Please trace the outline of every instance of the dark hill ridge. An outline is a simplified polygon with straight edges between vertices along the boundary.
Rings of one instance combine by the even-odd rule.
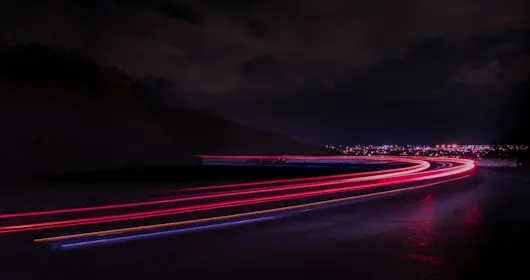
[[[135,93],[127,75],[116,69],[100,66],[68,51],[59,51],[37,45],[0,50],[0,130],[2,134],[0,145],[0,176],[23,176],[75,171],[137,167],[185,165],[197,164],[193,154],[325,154],[327,150],[298,142],[283,136],[248,127],[207,114],[191,110],[164,107],[147,102]]]
[[[42,87],[59,88],[63,90],[56,93],[71,95],[75,91],[77,99],[88,96],[91,98],[106,98],[123,99],[124,96],[118,96],[127,92],[128,82],[128,77],[117,69],[104,67],[91,63],[81,56],[75,53],[69,51],[63,50],[59,52],[51,48],[36,44],[29,44],[31,45],[21,46],[0,50],[0,79],[3,84],[12,88],[23,88],[33,84]]]
[[[48,48],[36,45],[6,50],[0,55],[0,128],[2,135],[0,146],[0,175],[17,177],[54,172],[66,172],[89,169],[106,169],[132,166],[189,164],[193,161],[185,151],[174,146],[163,132],[158,122],[151,114],[147,106],[132,95],[126,76],[118,71],[93,64],[74,54],[67,52],[58,52]]]
[[[282,135],[246,126],[235,122],[220,118],[210,114],[182,108],[176,109],[153,105],[152,110],[160,121],[165,131],[173,139],[175,144],[187,147],[192,154],[232,154],[236,155],[255,154],[271,155],[288,154],[304,154],[321,155],[330,154],[331,152],[324,148],[317,147],[299,142]]]

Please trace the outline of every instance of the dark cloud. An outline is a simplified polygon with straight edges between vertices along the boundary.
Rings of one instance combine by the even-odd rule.
[[[249,61],[245,62],[244,67],[245,74],[252,78],[266,77],[272,79],[276,78],[279,70],[280,70],[280,66],[277,60],[274,56],[268,55],[264,55],[253,58]]]
[[[201,24],[204,20],[199,12],[182,3],[178,3],[178,1],[169,1],[159,0],[157,1],[150,1],[149,5],[156,9],[158,11],[170,18],[179,20],[183,20],[190,24],[196,25]],[[122,0],[120,4],[126,5],[130,5],[132,1],[126,0]],[[141,3],[145,1],[143,1],[136,1]]]
[[[249,19],[247,23],[247,25],[251,33],[255,36],[259,38],[266,39],[270,39],[273,35],[273,33],[267,28],[265,24],[264,24],[259,21],[253,19]]]
[[[474,36],[458,42],[452,42],[439,38],[430,38],[419,41],[406,53],[400,56],[383,59],[375,66],[361,71],[355,70],[335,78],[335,90],[321,90],[303,91],[304,97],[293,98],[289,101],[274,99],[276,110],[264,110],[250,121],[265,127],[299,135],[304,139],[316,142],[324,142],[328,139],[348,139],[344,142],[387,143],[427,143],[435,141],[456,142],[477,142],[494,141],[515,121],[514,108],[521,108],[519,84],[528,78],[530,71],[521,54],[528,51],[526,31],[508,32],[486,36]],[[305,116],[299,120],[289,119],[293,123],[310,124],[311,130],[317,130],[321,133],[292,132],[292,125],[283,123],[281,117],[289,114]],[[244,110],[245,102],[227,110],[219,110],[237,119],[244,119],[243,115],[251,115],[250,111]],[[264,103],[250,103],[252,110]]]
[[[447,131],[438,115],[451,107],[456,114],[486,115],[487,110],[496,110],[494,115],[503,114],[501,105],[514,98],[509,91],[528,76],[528,43],[527,0],[498,1],[486,0],[456,1],[415,0],[395,1],[373,0],[336,0],[200,1],[196,0],[170,1],[36,1],[6,1],[0,15],[4,17],[0,40],[8,45],[36,41],[80,51],[108,64],[122,68],[136,77],[153,77],[169,82],[164,91],[173,95],[178,102],[246,120],[255,119],[254,123],[273,128],[271,123],[280,122],[287,126],[302,127],[301,122],[310,119],[323,126],[344,125],[342,119],[356,119],[356,124],[370,134],[371,120],[357,121],[369,108],[386,106],[391,113],[373,117],[381,128],[370,141],[398,138],[392,114],[401,114],[403,122],[413,124],[422,115],[422,123],[438,124]],[[327,136],[301,133],[299,137],[323,142]],[[365,137],[353,134],[344,141],[354,141]],[[326,129],[328,135],[339,135],[338,130]],[[361,104],[354,110],[345,108],[347,104]],[[300,120],[289,115],[296,113],[301,115]],[[471,103],[480,109],[465,108]],[[281,131],[293,131],[287,127]]]

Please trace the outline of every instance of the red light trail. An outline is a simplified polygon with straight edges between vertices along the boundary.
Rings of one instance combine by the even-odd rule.
[[[372,176],[393,176],[397,174],[406,174],[421,171],[427,169],[430,165],[426,162],[418,160],[404,160],[403,162],[415,164],[417,166],[412,166],[388,170],[336,175],[305,178],[300,178],[285,180],[276,180],[260,182],[254,182],[234,184],[182,189],[178,191],[191,190],[200,190],[223,189],[237,187],[248,187],[259,186],[283,183],[289,183],[313,181],[320,181],[328,179],[342,179],[342,183],[354,181],[347,181],[359,177],[358,181],[365,181],[377,178]],[[41,211],[22,213],[4,214],[0,214],[0,219],[46,215],[80,212],[103,210],[122,208],[144,206],[184,201],[202,198],[212,198],[217,196],[205,196],[200,196],[181,198],[155,200],[151,201],[99,206],[65,209]],[[334,184],[340,181],[329,181],[321,184]],[[308,186],[310,185],[290,185],[290,187]],[[267,191],[273,190],[264,188],[260,190]],[[251,191],[259,191],[254,189]]]
[[[380,196],[425,188],[462,179],[469,177],[471,175],[467,175],[458,177],[421,185],[379,192],[348,197],[295,205],[258,211],[247,212],[239,214],[226,215],[200,219],[173,222],[124,228],[67,235],[47,238],[35,239],[34,242],[53,242],[72,239],[73,240],[80,238],[97,236],[102,237],[131,232],[143,231],[170,227],[174,226],[191,225],[199,224],[207,222],[227,220],[233,218],[239,218],[264,214],[269,214],[277,212],[296,209],[300,209],[333,203],[356,200],[360,199]],[[121,237],[106,239],[108,238],[92,241],[96,243],[103,243],[109,241],[110,244],[116,239],[135,239],[135,236],[144,236],[147,234],[140,234],[129,237]],[[75,243],[75,240],[73,244],[61,245],[66,247],[75,246],[85,242]],[[272,217],[256,218],[270,220]],[[185,231],[187,228],[176,230],[177,231]],[[220,224],[222,228],[223,223]],[[169,231],[163,231],[162,233]]]
[[[15,213],[1,214],[0,219],[5,221],[14,220],[15,224],[0,226],[0,233],[9,233],[25,231],[31,231],[94,224],[111,223],[121,221],[136,220],[195,212],[230,208],[235,212],[252,213],[240,207],[251,205],[257,205],[261,207],[270,208],[262,211],[280,211],[286,207],[295,207],[308,204],[297,200],[308,198],[315,200],[319,203],[327,203],[337,200],[329,195],[348,195],[350,199],[361,196],[357,192],[361,190],[369,190],[374,192],[369,195],[388,192],[383,187],[395,185],[411,184],[415,182],[446,178],[453,176],[461,176],[475,168],[474,162],[470,160],[442,158],[431,158],[419,157],[409,158],[389,156],[375,157],[342,156],[324,157],[284,156],[280,157],[240,156],[201,156],[206,159],[220,159],[225,160],[242,159],[329,160],[382,160],[408,164],[409,166],[387,170],[317,177],[223,185],[203,187],[192,189],[200,192],[183,197],[167,198],[149,201],[66,209],[47,210],[24,213]],[[38,217],[54,220],[43,222],[20,223],[25,217]],[[99,210],[125,209],[128,213],[116,214],[97,214]],[[272,208],[266,203],[281,202],[289,206]],[[450,164],[441,164],[438,169],[430,169],[430,161]],[[157,205],[165,209],[146,210],[142,208]],[[58,217],[63,214],[76,213],[76,218]],[[202,190],[214,191],[207,193],[201,193]],[[93,215],[88,217],[78,217],[81,215]],[[184,202],[192,205],[178,205]],[[238,187],[235,191],[229,189]],[[401,189],[411,188],[408,186]]]

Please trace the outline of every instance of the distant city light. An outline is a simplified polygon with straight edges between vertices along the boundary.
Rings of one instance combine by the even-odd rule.
[[[451,157],[460,158],[469,158],[479,160],[486,158],[506,158],[515,157],[516,153],[520,151],[527,151],[530,147],[522,145],[469,145],[447,144],[439,144],[434,146],[408,145],[379,145],[342,145],[337,148],[327,144],[327,147],[340,151],[344,154],[362,156],[379,156],[388,155],[411,156]]]

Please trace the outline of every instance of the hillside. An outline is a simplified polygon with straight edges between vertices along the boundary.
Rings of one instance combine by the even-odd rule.
[[[166,133],[170,135],[176,145],[182,145],[188,149],[192,154],[232,154],[236,155],[255,154],[271,155],[288,154],[307,154],[320,155],[329,154],[330,150],[302,143],[291,139],[285,136],[246,126],[235,122],[220,118],[210,114],[182,108],[173,108],[151,105],[152,110],[160,122]]]
[[[130,78],[118,70],[97,65],[73,53],[54,50],[37,44],[15,48],[0,50],[0,128],[2,135],[0,146],[0,176],[21,176],[87,170],[153,166],[188,165],[198,163],[191,155],[203,153],[217,154],[226,153],[249,154],[325,153],[325,150],[300,143],[289,138],[244,126],[208,114],[185,109],[170,108],[152,104],[138,97],[131,85]]]

